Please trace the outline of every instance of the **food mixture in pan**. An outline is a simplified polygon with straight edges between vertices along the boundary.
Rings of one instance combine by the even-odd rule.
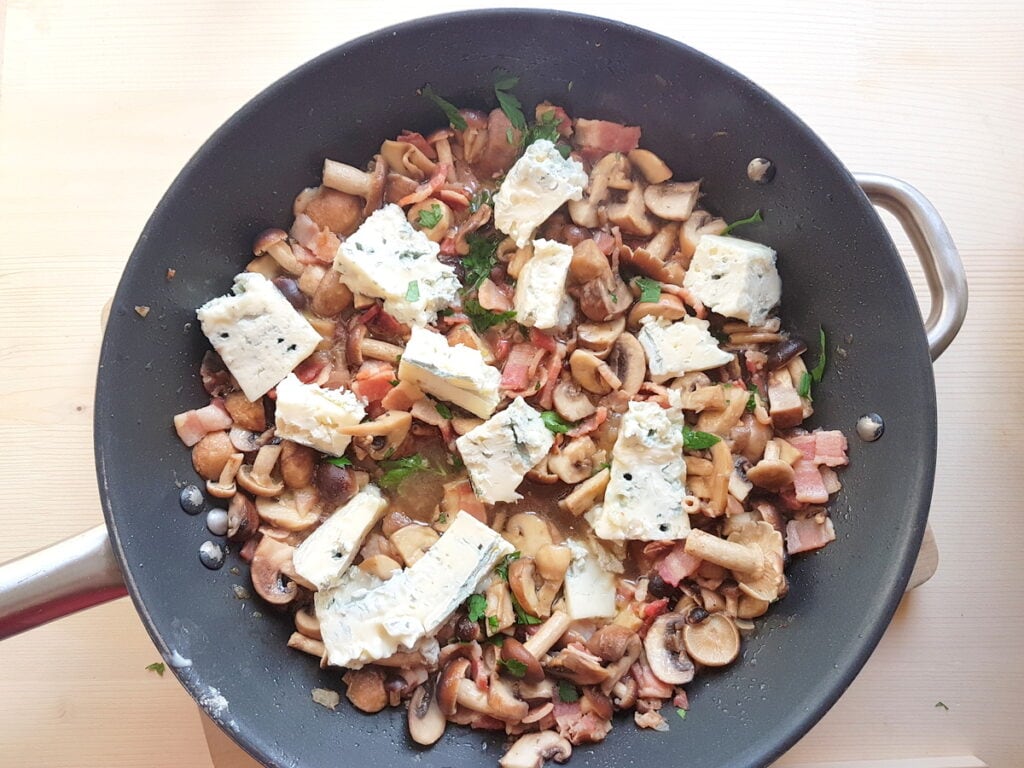
[[[834,468],[848,463],[842,433],[802,428],[825,365],[824,333],[816,339],[810,371],[803,359],[807,344],[783,330],[777,312],[782,288],[773,250],[734,231],[760,217],[730,224],[705,210],[699,180],[681,179],[643,143],[641,128],[573,114],[545,101],[527,119],[512,91],[516,79],[500,74],[494,84],[499,107],[488,112],[456,108],[427,88],[423,94],[443,109],[450,123],[426,135],[408,131],[384,141],[366,169],[327,158],[320,185],[297,194],[290,231],[270,229],[255,237],[253,261],[197,313],[211,346],[200,367],[210,405],[174,417],[206,489],[227,507],[227,537],[251,565],[252,585],[263,600],[295,616],[289,646],[339,670],[352,705],[366,712],[407,706],[409,733],[420,745],[438,741],[449,723],[508,733],[504,768],[568,759],[573,745],[602,741],[623,711],[641,728],[664,730],[689,708],[685,686],[704,669],[735,663],[745,634],[786,590],[786,557],[822,547],[836,537],[825,503],[840,487]],[[317,688],[314,699],[333,706],[338,696]]]

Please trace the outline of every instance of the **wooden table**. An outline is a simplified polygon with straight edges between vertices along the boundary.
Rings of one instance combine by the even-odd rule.
[[[801,115],[853,169],[895,174],[920,187],[944,213],[966,263],[972,294],[970,314],[958,340],[936,366],[940,441],[932,521],[944,559],[935,579],[905,599],[876,653],[839,703],[779,765],[872,758],[975,754],[994,766],[1024,765],[1024,742],[1018,725],[1024,670],[1024,603],[1019,586],[1024,535],[1019,516],[1024,483],[1014,451],[1024,398],[1019,382],[1024,311],[1024,154],[1020,148],[1024,109],[1024,6],[1014,0],[973,2],[850,0],[826,17],[823,5],[809,0],[779,8],[760,2],[637,2],[590,2],[588,11],[635,22],[689,43],[751,75]],[[267,83],[334,44],[416,13],[394,3],[150,2],[10,0],[4,8],[0,88],[0,432],[3,503],[0,561],[100,522],[91,446],[93,381],[101,335],[99,314],[148,215],[178,170],[212,130]],[[0,644],[0,766],[213,766],[196,706],[173,679],[144,670],[158,656],[129,602],[124,599]],[[471,3],[440,1],[422,11],[470,8]],[[216,764],[225,767],[233,758],[218,741]],[[921,269],[908,265],[923,296]]]

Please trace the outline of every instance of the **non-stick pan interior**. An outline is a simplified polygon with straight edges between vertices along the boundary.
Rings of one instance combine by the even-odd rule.
[[[850,440],[852,466],[843,473],[844,489],[831,506],[839,540],[820,553],[796,558],[789,566],[791,589],[745,642],[742,660],[723,672],[703,675],[690,686],[691,714],[662,735],[621,722],[603,744],[575,749],[574,765],[682,764],[741,766],[766,764],[796,740],[831,706],[863,664],[892,614],[916,552],[930,500],[936,439],[933,380],[918,308],[893,244],[847,172],[806,126],[755,85],[693,50],[648,32],[599,19],[534,11],[485,11],[427,19],[375,33],[330,52],[282,79],[246,106],[208,141],[179,176],[149,221],[123,274],[104,341],[96,400],[96,451],[105,512],[135,602],[151,634],[191,693],[245,748],[270,765],[420,764],[437,766],[494,764],[504,736],[451,727],[443,740],[429,751],[414,746],[406,735],[403,708],[365,717],[344,703],[333,712],[311,702],[314,686],[343,690],[339,673],[286,646],[291,621],[255,599],[237,599],[232,586],[248,586],[247,568],[232,551],[223,570],[209,572],[198,560],[198,546],[209,537],[201,518],[185,516],[177,502],[179,486],[195,480],[188,453],[171,429],[171,415],[206,402],[196,371],[205,346],[193,310],[210,297],[224,293],[249,258],[252,235],[269,225],[288,226],[294,193],[317,182],[324,156],[364,166],[381,142],[406,128],[425,131],[442,124],[443,115],[416,92],[427,83],[458,105],[493,108],[492,71],[499,66],[521,77],[517,92],[527,107],[545,98],[577,115],[642,125],[642,145],[661,155],[681,179],[702,178],[711,206],[731,221],[761,209],[766,220],[741,234],[777,248],[784,285],[783,324],[814,341],[820,323],[830,336],[826,378],[815,390],[815,424],[843,429]],[[857,441],[853,425],[867,411],[879,411],[887,421],[884,439],[869,445]],[[753,184],[746,176],[747,163],[758,156],[771,158],[778,171],[770,185]],[[131,310],[136,304],[152,307],[144,319]]]

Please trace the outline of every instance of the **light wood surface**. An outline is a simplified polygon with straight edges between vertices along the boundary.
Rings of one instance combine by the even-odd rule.
[[[936,365],[940,440],[932,523],[943,561],[934,578],[905,599],[873,658],[833,710],[778,765],[974,754],[993,767],[1024,765],[1024,743],[1017,723],[1024,676],[1024,603],[1019,586],[1024,534],[1019,518],[1024,486],[1015,449],[1024,397],[1019,383],[1024,315],[1024,158],[1020,136],[1024,113],[1024,6],[1016,0],[975,2],[851,0],[841,4],[740,2],[594,2],[586,10],[636,23],[685,41],[739,69],[778,96],[809,123],[853,170],[891,173],[915,184],[938,206],[962,250],[972,294],[969,316],[958,340]],[[361,2],[148,2],[12,0],[1,7],[0,100],[0,479],[4,492],[0,561],[100,522],[91,448],[92,396],[100,333],[98,316],[147,217],[180,167],[218,125],[267,83],[330,46],[419,12],[469,8],[470,2],[436,2],[428,6]],[[129,601],[119,601],[0,644],[0,767],[214,766],[195,705],[169,674],[162,679],[143,668],[158,657]],[[226,768],[231,756],[214,738],[217,767]],[[926,295],[921,270],[908,265],[920,295]]]

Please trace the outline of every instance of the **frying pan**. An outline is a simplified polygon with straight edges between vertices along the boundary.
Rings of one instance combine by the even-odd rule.
[[[690,686],[691,718],[665,735],[618,726],[603,744],[575,748],[574,765],[624,766],[637,760],[673,765],[685,757],[718,767],[767,765],[802,736],[834,703],[863,665],[892,616],[918,551],[931,497],[936,444],[935,394],[931,363],[956,335],[966,311],[966,281],[953,242],[933,207],[909,185],[883,176],[853,177],[810,129],[768,94],[734,71],[677,42],[624,24],[574,14],[519,10],[487,10],[417,20],[360,38],[311,61],[261,93],[219,129],[181,172],[150,218],[120,280],[102,346],[95,405],[95,454],[106,525],[0,568],[0,638],[128,592],[157,646],[188,692],[243,748],[268,765],[406,764],[457,766],[495,763],[504,735],[453,728],[429,751],[407,738],[402,708],[367,717],[344,704],[334,713],[311,702],[311,687],[340,688],[338,670],[324,670],[284,645],[292,627],[287,617],[233,595],[232,586],[247,581],[247,568],[234,551],[219,572],[201,567],[197,549],[208,536],[200,518],[186,516],[178,505],[179,486],[197,479],[171,425],[171,415],[206,402],[196,369],[206,345],[195,319],[194,308],[224,291],[247,260],[252,234],[269,225],[287,225],[293,193],[318,181],[324,156],[362,165],[386,136],[438,126],[444,117],[416,93],[427,82],[456,104],[492,108],[491,73],[498,66],[521,76],[517,93],[527,106],[547,98],[577,115],[642,125],[642,144],[664,158],[680,179],[702,178],[708,198],[728,221],[761,209],[766,220],[742,233],[779,251],[784,326],[812,340],[821,324],[829,335],[829,367],[816,390],[813,424],[843,429],[850,439],[851,466],[843,473],[844,488],[831,505],[839,541],[789,564],[790,592],[759,624],[736,665],[700,677]],[[922,260],[933,299],[925,329],[905,271],[871,201],[896,213]],[[887,428],[878,443],[860,443],[853,428],[860,414],[880,412]],[[754,184],[745,172],[754,157],[768,157],[777,171],[769,184]],[[139,296],[152,308],[145,321],[130,310]]]

